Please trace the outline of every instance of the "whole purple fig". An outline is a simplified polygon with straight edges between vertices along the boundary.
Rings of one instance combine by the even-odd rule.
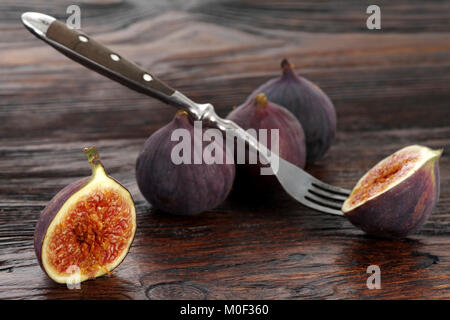
[[[307,151],[306,153],[305,135],[301,125],[292,113],[286,109],[269,101],[264,93],[259,93],[256,97],[240,106],[230,113],[226,118],[235,122],[245,130],[252,129],[256,130],[256,134],[261,129],[267,129],[267,134],[266,141],[261,140],[261,137],[256,137],[271,150],[275,151],[272,139],[272,129],[278,129],[278,154],[279,156],[301,168],[305,167]],[[237,174],[236,185],[244,186],[251,189],[248,191],[255,191],[259,192],[264,190],[273,191],[274,187],[278,185],[277,179],[272,175],[261,175],[261,162],[254,164],[249,163],[249,154],[253,153],[256,160],[255,152],[247,148],[245,165],[237,163]]]
[[[208,144],[202,143],[206,128],[195,130],[192,122],[185,111],[179,111],[171,122],[157,131],[149,137],[137,159],[136,168],[136,176],[139,189],[148,202],[156,208],[171,214],[192,215],[215,208],[225,200],[231,190],[235,175],[235,166],[233,162],[227,163],[226,158],[233,159],[232,155],[227,155],[224,141],[217,141],[213,138]],[[181,128],[180,132],[183,139],[189,139],[186,144],[189,148],[177,151],[181,142],[172,140],[173,131]],[[216,162],[205,148],[219,150],[221,160]],[[185,161],[174,160],[173,154],[182,157]]]
[[[248,101],[253,100],[256,95],[262,92],[265,93],[269,101],[280,105],[286,108],[294,114],[301,123],[305,133],[307,149],[307,162],[312,163],[322,157],[329,148],[335,135],[336,129],[336,114],[334,106],[329,98],[318,86],[304,78],[295,74],[293,67],[285,58],[281,63],[282,71],[282,75],[275,79],[270,80],[259,87],[250,95]]]

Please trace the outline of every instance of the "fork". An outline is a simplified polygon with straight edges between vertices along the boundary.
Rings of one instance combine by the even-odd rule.
[[[34,12],[22,13],[22,21],[26,28],[39,38],[73,60],[97,72],[134,90],[160,100],[166,103],[189,113],[192,118],[231,134],[245,141],[248,145],[259,153],[270,166],[285,191],[296,200],[309,208],[326,213],[343,216],[341,209],[343,203],[350,194],[349,190],[330,185],[315,178],[300,168],[272,153],[253,136],[233,122],[222,118],[217,115],[211,103],[201,104],[196,103],[178,91],[173,89],[153,75],[99,43],[82,32],[68,28],[65,24],[48,15]]]

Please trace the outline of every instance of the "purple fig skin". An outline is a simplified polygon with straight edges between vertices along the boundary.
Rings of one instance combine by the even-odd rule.
[[[50,277],[42,262],[42,250],[43,242],[49,226],[66,201],[74,194],[78,191],[82,189],[90,181],[90,177],[87,177],[70,184],[64,188],[53,197],[48,204],[44,209],[41,214],[36,226],[34,236],[34,247],[36,256],[41,267],[44,272]]]
[[[203,159],[201,164],[174,164],[171,159],[172,148],[180,141],[171,141],[172,132],[176,129],[187,129],[191,136],[191,160],[195,152],[202,153],[204,149],[195,151],[193,139],[194,135],[194,129],[193,124],[186,113],[179,111],[171,122],[157,131],[149,137],[138,157],[136,164],[136,178],[139,189],[148,202],[161,211],[177,215],[193,215],[213,209],[222,203],[227,197],[233,185],[235,174],[235,167],[234,163],[227,164],[225,143],[220,143],[223,150],[223,164],[206,164]],[[203,149],[209,143],[203,143]],[[203,127],[203,132],[208,128]]]
[[[344,213],[351,223],[360,228],[367,233],[379,236],[393,238],[404,237],[419,230],[427,220],[431,214],[438,200],[440,191],[438,160],[425,163],[420,169],[391,189],[366,202],[350,211]]]
[[[291,112],[286,109],[267,100],[265,94],[259,94],[253,100],[238,107],[227,116],[227,119],[232,120],[245,130],[254,129],[258,132],[259,129],[267,129],[267,142],[266,147],[271,148],[271,140],[270,129],[279,129],[279,156],[299,167],[304,169],[306,162],[306,147],[304,131],[300,123]],[[248,152],[253,152],[255,151],[246,149],[246,164],[236,164],[237,174],[235,185],[239,185],[257,193],[263,192],[268,193],[274,191],[280,185],[274,175],[261,175],[261,163],[253,164],[248,164]]]
[[[307,149],[307,163],[310,164],[322,158],[331,145],[336,133],[336,112],[333,103],[329,98],[318,86],[304,78],[294,73],[293,66],[285,59],[281,63],[282,69],[282,75],[278,78],[270,80],[259,87],[249,96],[247,102],[252,101],[257,94],[261,93],[265,93],[269,101],[284,107],[293,113],[300,122],[305,133]]]

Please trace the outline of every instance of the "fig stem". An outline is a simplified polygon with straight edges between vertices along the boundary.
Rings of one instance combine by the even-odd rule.
[[[256,95],[255,99],[255,103],[258,107],[259,106],[265,107],[267,105],[268,101],[266,95],[264,93],[260,93]]]
[[[176,112],[176,116],[187,116],[189,115],[187,111],[183,110],[179,110]]]
[[[102,166],[102,163],[101,163],[99,154],[97,149],[96,146],[91,146],[93,147],[85,148],[84,147],[84,152],[88,158],[88,160],[92,167],[93,172],[94,174],[98,165]]]
[[[283,72],[289,69],[293,69],[294,66],[285,58],[284,58],[281,63],[281,68]]]

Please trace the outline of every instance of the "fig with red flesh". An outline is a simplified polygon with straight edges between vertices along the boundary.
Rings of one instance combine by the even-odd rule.
[[[249,96],[249,101],[253,100],[256,95],[262,92],[265,93],[269,101],[282,106],[286,108],[294,114],[300,122],[305,133],[307,149],[307,162],[312,163],[322,157],[329,148],[334,138],[336,130],[336,114],[334,106],[332,102],[329,98],[318,86],[306,79],[296,74],[291,64],[285,59],[281,62],[282,74],[280,77],[270,80],[259,87]]]
[[[404,148],[394,153],[377,164],[361,178],[343,205],[342,210],[347,218],[355,225],[368,233],[388,237],[402,237],[417,231],[426,222],[437,202],[440,189],[438,160],[443,150],[435,151],[423,146],[413,145]]]
[[[227,116],[227,119],[232,120],[245,130],[254,129],[258,133],[259,129],[267,129],[267,135],[266,142],[262,141],[270,151],[272,149],[272,142],[271,129],[278,129],[278,155],[282,158],[301,168],[305,168],[307,151],[306,148],[304,131],[300,123],[290,111],[269,101],[264,93],[260,93],[252,100],[238,107]],[[258,193],[263,192],[268,193],[273,191],[279,184],[276,178],[272,175],[261,175],[261,168],[263,165],[258,160],[258,164],[249,164],[249,153],[252,153],[256,159],[255,151],[247,148],[245,164],[236,164],[237,173],[235,185],[239,188],[243,187],[247,188],[249,192],[254,191]]]
[[[223,202],[231,190],[235,175],[235,167],[233,161],[226,161],[226,157],[233,159],[231,155],[227,155],[224,140],[218,141],[213,139],[209,144],[202,143],[205,132],[208,128],[202,126],[202,130],[194,131],[193,123],[186,112],[180,110],[171,122],[151,135],[145,143],[136,163],[136,177],[138,186],[142,194],[155,208],[168,213],[182,215],[193,215],[213,209]],[[172,141],[172,133],[178,129],[184,129],[190,138],[191,150],[184,150],[180,153],[186,152],[188,161],[179,163],[172,162],[172,152],[177,145],[184,141]],[[213,159],[209,153],[204,152],[206,147],[221,151],[222,157],[220,162]],[[195,163],[195,158],[201,159],[200,163]],[[198,141],[195,145],[194,140]]]
[[[79,282],[99,277],[110,272],[122,262],[128,252],[136,231],[136,215],[134,203],[131,194],[120,184],[115,180],[107,175],[99,158],[96,147],[84,149],[92,168],[92,176],[77,181],[62,189],[50,202],[42,212],[37,224],[34,236],[34,245],[36,255],[41,267],[51,279],[58,283]]]

